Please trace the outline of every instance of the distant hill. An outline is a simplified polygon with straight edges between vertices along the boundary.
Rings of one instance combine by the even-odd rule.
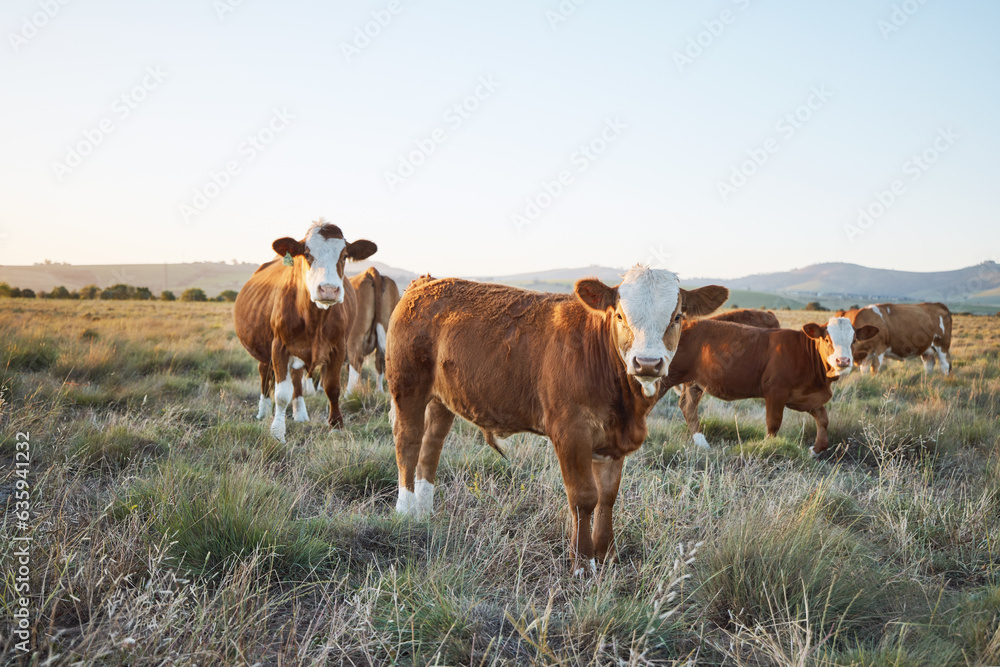
[[[730,288],[732,295],[728,305],[736,304],[742,307],[798,308],[812,300],[832,309],[883,301],[943,301],[956,310],[995,312],[1000,306],[1000,266],[994,262],[985,263],[952,271],[922,273],[870,268],[848,263],[819,264],[789,271],[754,275],[733,279],[696,279],[684,281],[686,286],[721,284]],[[72,290],[91,284],[105,287],[118,283],[149,287],[155,294],[167,289],[178,293],[190,287],[201,287],[211,296],[225,290],[238,290],[256,269],[256,264],[205,263],[186,264],[77,266],[56,264],[28,266],[0,266],[0,281],[19,287],[47,291],[61,284]],[[498,276],[476,276],[476,280],[501,283],[542,291],[569,292],[577,279],[594,276],[610,284],[618,283],[625,269],[595,266],[555,269]],[[418,273],[373,261],[348,264],[348,273],[352,275],[374,265],[380,272],[393,278],[402,290]]]
[[[102,288],[121,283],[150,288],[155,294],[167,289],[178,294],[191,287],[201,287],[210,297],[226,290],[239,290],[260,265],[249,263],[229,264],[222,262],[202,262],[181,264],[158,264],[87,265],[47,264],[28,266],[0,266],[0,280],[13,286],[45,292],[61,285],[72,291],[88,285],[97,285]],[[417,274],[376,262],[348,263],[346,270],[349,276],[359,273],[373,265],[382,273],[396,280],[402,290]]]
[[[691,284],[707,284],[719,282],[733,289],[743,289],[763,292],[839,297],[869,302],[888,300],[967,302],[1000,305],[1000,266],[989,260],[979,265],[951,271],[937,272],[912,272],[870,268],[848,263],[824,263],[790,271],[754,275],[722,281],[711,279],[695,279]]]

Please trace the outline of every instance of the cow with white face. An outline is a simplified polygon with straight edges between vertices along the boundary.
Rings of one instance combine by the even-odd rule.
[[[395,416],[394,430],[399,478],[398,512],[421,516],[432,511],[435,477],[442,446],[457,414],[480,427],[492,447],[502,438],[520,431],[549,436],[560,464],[572,520],[571,557],[574,572],[583,573],[608,556],[612,546],[612,509],[619,487],[624,457],[638,449],[647,435],[646,417],[657,400],[657,385],[667,373],[680,336],[682,312],[696,316],[711,313],[726,300],[729,291],[719,285],[684,291],[673,273],[636,266],[627,273],[619,286],[613,288],[593,278],[577,281],[574,294],[545,294],[507,286],[454,279],[428,280],[407,289],[393,313],[388,330],[386,373]]]
[[[878,329],[873,326],[854,327],[848,318],[833,317],[826,324],[808,323],[800,331],[776,328],[763,328],[713,319],[686,322],[667,378],[660,381],[660,392],[681,384],[687,385],[679,403],[694,442],[703,448],[709,445],[701,431],[697,405],[704,393],[726,401],[754,398],[764,398],[768,436],[775,436],[782,424],[784,407],[808,413],[817,421],[817,435],[810,452],[816,456],[828,448],[828,414],[825,406],[832,396],[832,383],[851,372],[853,361],[851,349],[854,341],[865,341],[877,335]]]
[[[350,329],[356,310],[356,298],[350,282],[344,279],[344,265],[347,260],[362,260],[372,255],[377,249],[372,241],[360,240],[348,244],[338,226],[320,220],[311,226],[301,242],[287,236],[274,241],[272,247],[279,257],[261,266],[239,292],[234,309],[236,332],[242,344],[258,362],[261,384],[258,418],[264,418],[270,406],[269,392],[273,373],[275,410],[270,432],[282,442],[285,436],[285,412],[289,403],[293,403],[293,418],[297,421],[308,420],[301,382],[304,373],[320,365],[324,366],[323,383],[330,405],[329,424],[335,427],[342,427],[343,419],[339,406],[340,382],[339,372],[346,353],[346,334]]]

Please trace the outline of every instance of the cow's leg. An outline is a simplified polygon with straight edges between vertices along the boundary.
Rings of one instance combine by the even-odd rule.
[[[303,389],[303,396],[313,396],[316,392],[316,382],[313,377],[313,370],[310,370],[305,373],[302,383]]]
[[[377,374],[377,388],[379,392],[384,391],[383,386],[383,380],[385,369],[385,363],[386,333],[381,323],[376,324],[376,349],[375,366]]]
[[[344,420],[339,406],[340,390],[340,373],[344,362],[345,352],[344,342],[340,342],[331,352],[330,357],[324,365],[323,372],[323,379],[324,389],[329,402],[329,414],[328,423],[333,428],[343,428]]]
[[[930,373],[933,371],[937,355],[936,351],[932,347],[920,355],[923,361],[925,373]]]
[[[409,395],[405,397],[392,396],[393,418],[393,433],[395,444],[398,475],[398,499],[396,505],[396,512],[406,515],[418,515],[418,505],[415,490],[416,471],[421,452],[421,448],[425,430],[425,413],[428,403],[428,397],[422,391],[420,396]]]
[[[271,377],[271,366],[270,362],[260,361],[258,367],[260,378],[260,394],[256,419],[261,420],[265,418],[270,411],[271,407],[270,391]]]
[[[455,415],[436,398],[427,404],[424,416],[424,430],[419,450],[413,485],[415,497],[415,514],[420,517],[429,515],[433,509],[434,482],[443,444],[452,426]]]
[[[293,397],[292,408],[293,420],[299,422],[308,421],[309,418],[303,395],[303,379],[306,375],[305,366],[304,362],[299,358],[291,356],[291,373],[293,388]]]
[[[828,448],[829,442],[827,430],[829,422],[828,412],[824,405],[810,411],[810,413],[816,421],[817,429],[817,433],[815,443],[810,449],[811,455],[816,456]]]
[[[869,359],[871,360],[870,369],[872,375],[876,375],[880,371],[884,358],[884,353],[876,355],[869,355]]]
[[[782,423],[785,404],[785,400],[774,397],[765,397],[766,422],[767,436],[776,436]]]
[[[279,340],[275,339],[272,345],[272,357],[271,362],[275,380],[275,411],[270,430],[273,436],[281,442],[285,441],[285,415],[287,408],[293,397],[293,388],[290,364],[290,355]]]
[[[591,532],[591,519],[598,500],[598,494],[592,467],[592,445],[589,439],[568,435],[551,438],[559,461],[572,519],[571,538],[571,568],[574,575],[582,575],[596,571],[595,553]]]
[[[703,395],[703,389],[698,385],[694,383],[689,383],[685,387],[679,401],[679,406],[684,416],[692,438],[695,444],[701,448],[708,449],[709,445],[700,428],[700,423],[698,411],[698,407],[700,400]]]
[[[623,466],[625,461],[624,457],[619,459],[592,460],[592,468],[598,491],[598,502],[594,518],[593,538],[596,561],[604,562],[612,551],[614,544],[613,517],[613,507],[618,494]]]
[[[940,366],[943,374],[947,377],[950,373],[951,363],[950,356],[950,352],[937,345],[934,348],[940,362]]]

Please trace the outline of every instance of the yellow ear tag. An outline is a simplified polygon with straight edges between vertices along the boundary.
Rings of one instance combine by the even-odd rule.
[[[286,266],[293,266],[294,262],[293,257],[287,251],[283,259],[283,265]]]

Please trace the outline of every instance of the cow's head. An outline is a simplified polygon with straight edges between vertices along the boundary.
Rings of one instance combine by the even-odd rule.
[[[294,269],[301,272],[301,277],[313,303],[322,310],[344,301],[344,266],[347,259],[356,261],[365,259],[376,252],[377,246],[371,241],[363,240],[347,243],[338,227],[321,219],[310,228],[302,242],[288,237],[277,239],[272,246],[275,252],[282,256],[290,255],[294,260]]]
[[[666,376],[680,338],[683,315],[700,316],[714,312],[728,297],[728,289],[713,285],[691,290],[680,289],[678,277],[669,271],[652,269],[637,265],[626,273],[621,284],[616,287],[610,287],[595,279],[584,279],[576,282],[575,293],[584,304],[610,318],[613,343],[629,374],[639,382],[646,397],[656,395],[658,378]]]
[[[809,323],[803,326],[803,332],[809,337],[818,341],[820,353],[828,367],[827,372],[828,377],[837,378],[850,373],[854,362],[852,350],[853,344],[857,341],[865,341],[877,335],[879,331],[877,327],[870,325],[855,328],[850,319],[843,317],[833,317],[824,325]]]

